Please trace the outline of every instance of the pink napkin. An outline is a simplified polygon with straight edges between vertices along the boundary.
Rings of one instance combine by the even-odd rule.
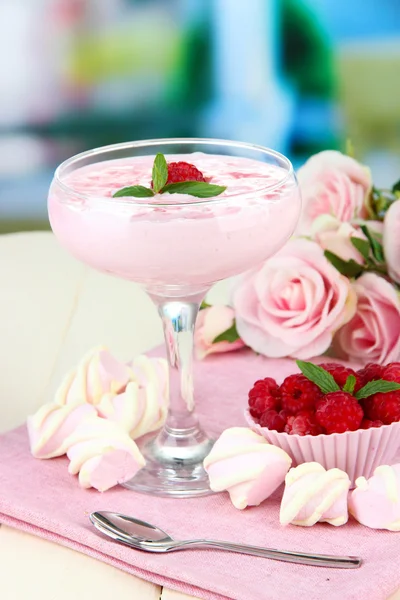
[[[309,600],[384,599],[400,587],[398,560],[400,553],[400,534],[370,530],[354,522],[338,529],[323,523],[310,528],[281,527],[278,520],[280,492],[259,507],[240,511],[234,509],[225,493],[198,499],[168,499],[145,496],[117,488],[103,494],[80,489],[76,478],[67,474],[67,458],[42,461],[31,458],[25,426],[0,437],[0,521],[7,524],[80,551],[150,581],[210,600],[296,599],[304,597]],[[359,570],[339,570],[288,564],[259,558],[210,550],[197,550],[165,555],[153,555],[137,551],[108,540],[95,532],[88,519],[89,513],[96,510],[110,510],[132,515],[160,526],[177,539],[204,537],[315,553],[360,555],[365,563]],[[292,360],[267,360],[246,351],[207,359],[196,365],[198,411],[207,430],[215,434],[228,426],[244,424],[243,412],[248,390],[255,380],[269,375],[281,379],[294,370]]]

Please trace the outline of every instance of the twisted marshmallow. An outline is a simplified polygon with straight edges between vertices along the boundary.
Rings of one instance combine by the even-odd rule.
[[[150,358],[145,355],[138,355],[129,365],[132,371],[131,380],[136,381],[140,387],[145,387],[149,381],[156,385],[160,404],[165,408],[169,398],[169,381],[168,364],[165,358]]]
[[[31,451],[33,456],[40,459],[47,459],[60,456],[66,453],[69,446],[69,439],[79,424],[97,415],[94,407],[88,404],[73,404],[62,406],[52,403],[47,403],[40,408],[34,415],[28,417],[27,421],[27,425]]]
[[[68,470],[70,474],[79,474],[79,483],[84,488],[92,487],[102,492],[131,479],[145,465],[145,461],[136,444],[117,424],[99,417],[95,417],[80,424],[70,438],[67,453],[70,463]]]
[[[97,407],[99,415],[117,423],[135,439],[160,428],[165,420],[168,408],[168,369],[166,360],[159,358],[153,359],[143,355],[138,357],[131,363],[133,380],[127,386],[125,391],[117,395],[109,394],[104,395]]]
[[[376,468],[373,476],[366,480],[363,476],[356,480],[356,488],[352,491],[349,501],[349,510],[356,520],[368,527],[378,529],[386,529],[392,531],[400,531],[400,464],[396,464],[392,466],[383,465]]]
[[[104,394],[109,393],[116,394],[124,390],[131,377],[131,369],[125,364],[116,360],[110,352],[104,347],[93,349],[83,357],[77,367],[71,370],[64,378],[55,395],[55,402],[59,405],[80,403],[84,402],[96,405],[101,399]]]
[[[240,510],[252,505],[258,505],[272,494],[283,482],[292,462],[288,454],[281,449],[270,444],[261,436],[247,428],[236,427],[225,430],[215,444],[209,455],[204,459],[204,467],[208,474],[211,488],[215,492],[227,491],[234,506]]]
[[[311,526],[318,522],[327,522],[335,526],[344,525],[348,520],[348,513],[347,502],[350,480],[347,474],[339,469],[335,468],[326,471],[323,466],[315,462],[308,462],[290,470],[285,479],[285,487],[280,510],[280,521],[282,525],[292,524],[303,526]]]
[[[156,386],[152,383],[148,383],[145,388],[140,388],[136,382],[130,382],[123,393],[113,396],[109,394],[104,396],[97,408],[99,415],[118,424],[122,429],[128,433],[132,439],[136,439],[148,433],[159,429],[165,420],[167,407],[160,404]]]

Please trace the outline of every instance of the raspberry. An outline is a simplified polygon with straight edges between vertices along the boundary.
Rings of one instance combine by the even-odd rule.
[[[335,381],[342,390],[346,382],[347,378],[351,375],[356,376],[356,382],[355,386],[354,391],[358,391],[361,387],[359,377],[357,373],[353,369],[349,368],[337,363],[327,363],[318,365],[321,367],[332,375]]]
[[[371,381],[381,379],[383,374],[383,369],[384,369],[381,365],[370,363],[363,368],[357,371],[358,376],[362,387],[367,383]]]
[[[282,384],[280,389],[282,398],[282,408],[290,414],[297,414],[299,411],[313,409],[316,401],[322,397],[322,393],[316,385],[301,374],[295,374],[287,377]]]
[[[362,408],[356,399],[351,394],[341,391],[336,392],[331,392],[325,395],[323,399],[319,401],[316,412],[316,421],[325,429],[328,434],[335,433],[341,433],[347,431],[353,431],[359,428],[364,415]]]
[[[278,432],[283,432],[285,428],[287,420],[287,416],[284,410],[279,412],[279,413],[275,410],[268,410],[262,414],[259,422],[262,427],[266,427],[271,430],[275,430]]]
[[[206,180],[203,175],[194,165],[181,161],[179,162],[172,162],[168,164],[168,175],[167,184],[188,181],[200,181],[205,182]]]
[[[285,432],[294,435],[318,435],[324,432],[323,430],[316,420],[315,413],[312,411],[300,411],[297,415],[288,417],[287,424],[285,428]]]
[[[377,393],[368,398],[364,402],[364,408],[367,419],[374,421],[380,421],[384,424],[391,424],[389,423],[400,421],[400,391],[392,391],[394,392],[381,393]]]
[[[256,420],[265,412],[269,410],[279,410],[280,406],[280,391],[278,385],[274,379],[268,377],[263,380],[259,380],[254,383],[253,388],[249,391],[248,398],[248,402],[250,409],[250,413]]]
[[[382,379],[393,382],[400,383],[400,363],[398,362],[393,362],[395,363],[391,363],[385,367],[381,367],[383,371],[382,375]]]
[[[381,427],[383,424],[382,422],[378,420],[374,421],[366,419],[362,419],[364,420],[361,423],[361,429],[368,429],[377,427]]]

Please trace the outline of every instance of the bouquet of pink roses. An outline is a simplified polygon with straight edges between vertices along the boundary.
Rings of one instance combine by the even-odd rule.
[[[199,358],[213,352],[224,352],[246,346],[268,357],[292,357],[304,360],[324,354],[359,362],[385,363],[400,360],[400,180],[389,190],[375,189],[369,169],[351,157],[335,151],[324,151],[310,158],[297,173],[303,200],[302,216],[296,233],[284,248],[258,268],[241,276],[234,281],[230,306],[203,306],[196,328],[195,343]]]

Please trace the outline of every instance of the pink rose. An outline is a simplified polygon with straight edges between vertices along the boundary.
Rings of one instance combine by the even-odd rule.
[[[348,279],[339,273],[324,256],[322,248],[315,242],[303,239],[295,239],[288,242],[283,249],[257,269],[238,278],[233,294],[233,304],[235,311],[238,332],[244,342],[256,351],[269,357],[282,357],[291,356],[306,359],[322,354],[330,347],[334,332],[352,318],[355,312],[355,296]]]
[[[219,335],[233,327],[235,320],[235,315],[233,309],[227,306],[221,305],[215,305],[201,310],[197,318],[194,339],[195,350],[197,358],[201,359],[210,354],[236,350],[244,347],[244,343],[240,338],[231,342],[227,341],[223,341],[216,343],[212,343]]]
[[[390,277],[398,283],[400,283],[400,200],[396,200],[389,208],[385,216],[384,223],[383,240],[384,252]]]
[[[303,210],[297,232],[302,235],[309,235],[312,223],[317,216],[324,214],[332,215],[342,222],[348,222],[355,218],[363,218],[367,216],[365,202],[372,186],[371,176],[369,170],[352,158],[335,151],[324,151],[313,156],[299,169],[297,174],[303,201]]]
[[[399,360],[400,354],[400,302],[398,293],[388,281],[373,273],[365,273],[352,284],[358,298],[357,311],[353,319],[343,326],[335,337],[335,347],[344,358],[364,362],[385,363]]]
[[[350,238],[355,237],[363,240],[367,239],[360,229],[359,231],[349,223],[340,221],[329,215],[321,215],[312,223],[312,237],[324,250],[328,250],[336,255],[346,261],[353,260],[360,264],[364,264],[365,260],[352,243]]]

